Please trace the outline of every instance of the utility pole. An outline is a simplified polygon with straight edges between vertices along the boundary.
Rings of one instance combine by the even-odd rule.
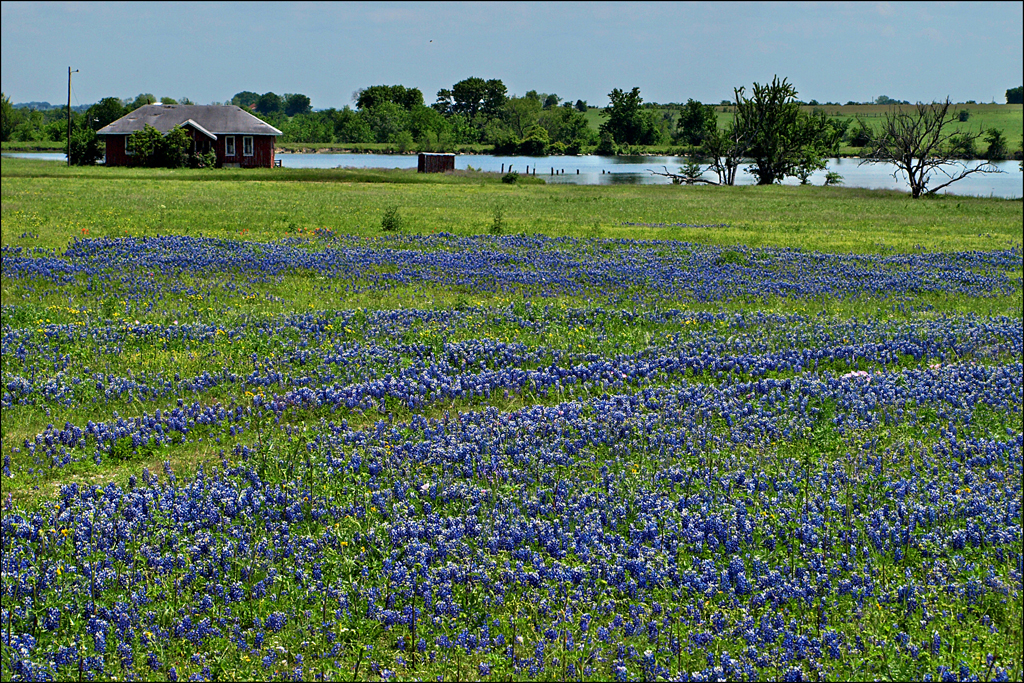
[[[68,68],[68,83],[67,116],[67,163],[69,167],[71,164],[70,148],[71,144],[71,111],[70,107],[71,103],[71,73],[76,73],[80,70],[72,70],[70,66]]]

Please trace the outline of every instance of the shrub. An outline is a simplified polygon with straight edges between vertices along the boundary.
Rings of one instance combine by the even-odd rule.
[[[514,184],[518,181],[519,177],[518,172],[511,171],[502,176],[502,182],[506,184]]]
[[[499,204],[494,206],[493,215],[493,221],[489,230],[490,234],[495,235],[502,235],[505,231],[505,224],[503,207]]]
[[[595,154],[599,155],[612,156],[618,154],[618,148],[612,134],[608,130],[602,131],[598,145],[594,152]]]
[[[399,232],[402,228],[402,220],[398,206],[393,205],[386,207],[381,222],[381,230],[387,232]]]
[[[1006,139],[1001,130],[995,128],[991,128],[986,131],[985,139],[988,144],[988,149],[985,156],[989,160],[1003,160],[1007,158],[1008,154],[1008,147],[1006,143]]]
[[[843,183],[844,179],[842,175],[837,172],[833,171],[827,171],[825,179],[824,186],[837,186]]]
[[[94,131],[90,128],[83,128],[73,132],[71,137],[70,152],[70,160],[72,165],[94,165],[103,155],[99,145],[99,141]]]
[[[970,114],[969,110],[964,109],[958,112],[958,118],[959,122],[965,122],[969,120]]]

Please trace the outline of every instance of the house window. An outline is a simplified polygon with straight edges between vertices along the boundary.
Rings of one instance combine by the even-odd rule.
[[[131,156],[135,154],[134,141],[132,135],[125,135],[125,153],[127,156]]]
[[[225,156],[232,157],[230,156],[235,156],[236,152],[235,147],[235,136],[225,136]]]
[[[243,136],[243,156],[253,156],[253,136]]]

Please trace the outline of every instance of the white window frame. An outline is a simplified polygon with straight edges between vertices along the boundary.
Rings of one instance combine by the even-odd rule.
[[[232,157],[236,156],[235,136],[225,136],[225,157]]]
[[[253,136],[243,136],[243,156],[249,157],[254,156],[254,140]]]

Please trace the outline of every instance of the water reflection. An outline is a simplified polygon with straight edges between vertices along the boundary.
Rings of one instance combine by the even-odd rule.
[[[459,155],[456,160],[456,168],[465,169],[469,167],[488,172],[504,173],[513,168],[521,174],[530,168],[530,174],[552,183],[600,185],[636,185],[667,184],[671,182],[668,178],[652,175],[650,170],[661,172],[666,168],[675,174],[690,158],[670,156],[559,156],[537,157],[478,155]],[[909,186],[899,173],[894,179],[892,164],[863,164],[856,158],[830,158],[827,169],[815,172],[810,178],[810,184],[823,185],[828,169],[843,175],[843,187],[886,189],[909,192]],[[416,155],[297,153],[276,155],[285,168],[415,168],[417,161]],[[1019,198],[1024,196],[1024,179],[1017,161],[1003,161],[992,164],[1004,173],[992,174],[975,174],[942,190],[942,194]],[[8,153],[3,156],[64,161],[65,155],[53,153]],[[756,179],[744,169],[749,164],[743,164],[737,175],[737,185],[751,185]],[[787,178],[784,185],[799,185],[799,178]],[[717,180],[714,173],[708,172],[702,176],[711,181]],[[939,185],[941,174],[932,182]]]

